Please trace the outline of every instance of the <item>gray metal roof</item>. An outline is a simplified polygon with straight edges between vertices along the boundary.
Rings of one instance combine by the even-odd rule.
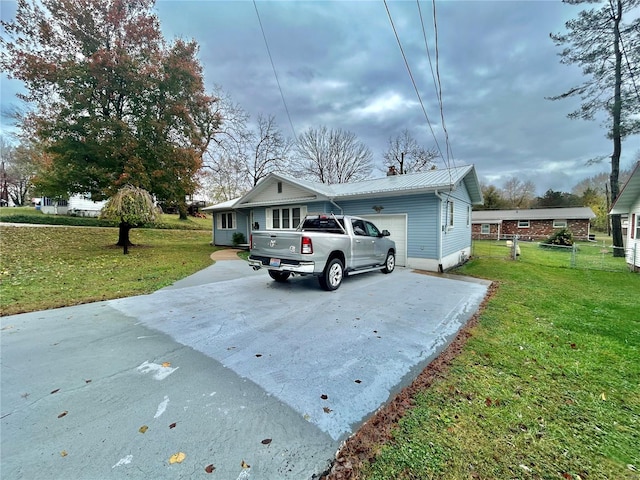
[[[483,202],[480,186],[475,169],[473,165],[467,165],[448,169],[432,170],[410,174],[388,176],[351,183],[333,184],[325,184],[297,178],[277,173],[271,173],[250,191],[242,197],[205,208],[204,211],[218,211],[250,206],[264,205],[266,202],[257,202],[251,201],[273,181],[284,181],[297,186],[310,193],[313,197],[301,199],[288,199],[298,201],[323,198],[333,201],[358,197],[381,196],[389,196],[440,191],[444,193],[449,190],[454,189],[463,181],[467,188],[472,203],[479,204]]]
[[[498,223],[505,220],[548,220],[561,219],[565,220],[584,219],[591,219],[597,217],[590,207],[560,207],[556,208],[525,209],[511,210],[494,210],[472,211],[472,223]]]
[[[625,214],[629,213],[631,207],[640,196],[640,162],[638,162],[635,167],[630,177],[621,190],[610,211],[611,214]]]
[[[325,184],[303,180],[279,174],[274,174],[282,179],[335,200],[353,197],[361,197],[365,196],[415,193],[429,191],[444,190],[457,186],[460,182],[464,181],[474,202],[481,202],[482,198],[479,188],[479,184],[473,165],[467,165],[448,169],[432,170],[410,174],[388,176],[349,183],[335,184]]]

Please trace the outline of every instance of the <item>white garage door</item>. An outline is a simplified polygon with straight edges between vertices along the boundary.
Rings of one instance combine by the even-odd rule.
[[[362,215],[361,217],[371,221],[381,230],[387,229],[391,234],[389,238],[396,242],[396,264],[399,266],[406,266],[407,262],[407,214],[395,214],[393,215]]]

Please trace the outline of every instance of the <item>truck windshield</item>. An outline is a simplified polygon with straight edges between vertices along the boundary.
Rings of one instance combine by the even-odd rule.
[[[300,228],[301,231],[319,231],[333,233],[343,234],[344,222],[343,218],[337,219],[340,225],[339,226],[334,217],[327,217],[322,216],[318,217],[307,217],[304,221]],[[341,224],[343,228],[340,227]]]

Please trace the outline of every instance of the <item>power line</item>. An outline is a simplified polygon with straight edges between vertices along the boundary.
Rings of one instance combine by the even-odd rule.
[[[424,115],[436,145],[437,149],[444,162],[445,159],[434,131],[415,81],[399,37],[395,26],[386,0],[383,0],[390,22],[403,58],[406,67]]]
[[[256,2],[256,0],[253,1],[254,6],[261,30],[267,51],[272,67],[277,84],[283,103],[288,120],[295,140],[297,140],[297,137],[289,111],[278,76],[277,72],[270,50],[267,39],[260,16]]]

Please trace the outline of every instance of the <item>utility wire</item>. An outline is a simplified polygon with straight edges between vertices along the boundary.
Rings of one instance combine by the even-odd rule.
[[[270,50],[267,39],[260,16],[257,5],[256,0],[253,1],[254,6],[261,30],[267,51],[272,67],[277,84],[283,103],[288,120],[293,134],[294,140],[297,140],[296,132],[292,122],[288,107],[279,80],[277,72]]]
[[[395,26],[386,0],[383,0],[391,25],[393,30],[404,61],[406,67],[424,115],[428,125],[431,133],[434,139],[437,149],[444,161],[445,158],[443,154],[427,113],[423,102],[415,81],[411,70],[404,51]]]
[[[449,139],[444,116],[444,112],[442,96],[442,89],[439,72],[438,59],[437,24],[436,20],[435,1],[433,7],[434,27],[436,42],[436,68],[435,73],[428,43],[422,12],[419,0],[416,0],[422,29],[424,42],[434,86],[438,100],[439,107],[442,126],[445,136],[445,140],[447,156],[443,160],[448,170],[451,184],[453,182],[451,172],[451,161],[453,154]]]
[[[438,87],[438,95],[443,129],[445,134],[446,147],[447,147],[448,162],[452,161],[455,168],[455,161],[451,147],[444,117],[444,112],[442,96],[442,87],[439,68],[439,40],[436,10],[436,1],[432,0],[433,10],[433,18],[435,42],[436,72]]]

